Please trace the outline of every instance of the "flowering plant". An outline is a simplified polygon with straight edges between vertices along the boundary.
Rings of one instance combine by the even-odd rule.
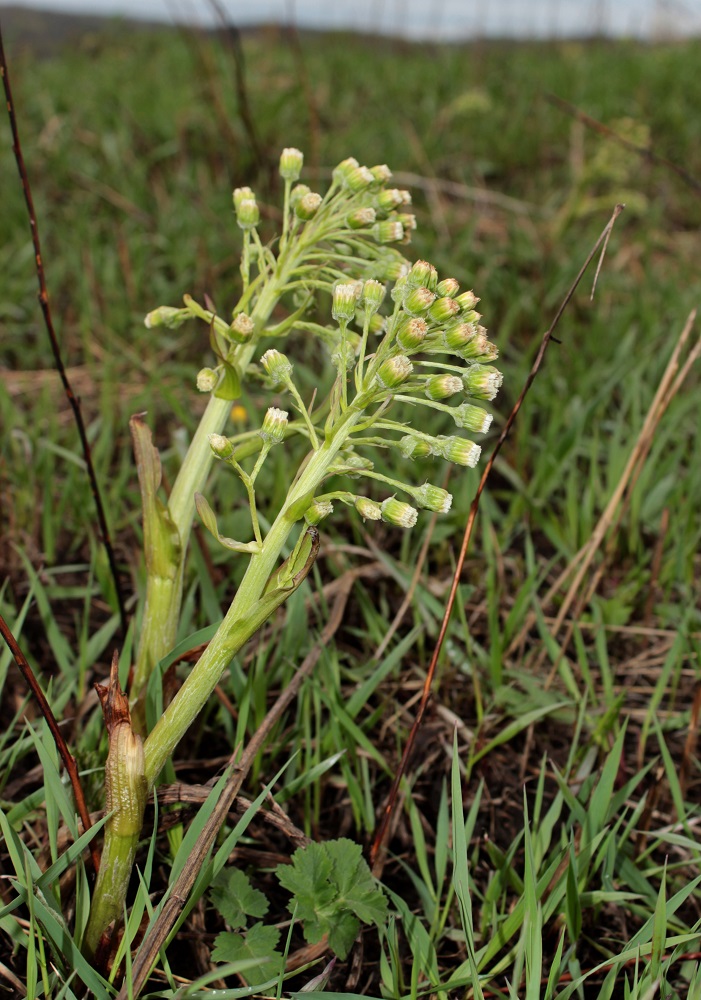
[[[393,448],[412,459],[434,456],[465,467],[476,465],[481,448],[462,432],[477,434],[487,431],[492,418],[481,404],[495,398],[502,376],[492,365],[498,354],[480,323],[476,296],[452,278],[440,279],[435,268],[425,261],[409,262],[395,244],[407,244],[415,224],[408,192],[390,187],[391,173],[385,165],[367,168],[350,158],[338,165],[324,197],[300,183],[302,153],[286,148],[279,163],[284,185],[283,226],[275,249],[260,240],[260,209],[251,188],[237,188],[233,197],[237,221],[244,234],[241,261],[242,293],[228,321],[186,295],[182,308],[160,307],[147,315],[146,325],[176,327],[193,318],[206,322],[217,363],[198,372],[196,387],[210,398],[166,504],[159,499],[160,463],[145,423],[134,417],[131,424],[142,495],[147,584],[139,645],[127,702],[114,677],[102,694],[110,735],[110,753],[106,778],[109,818],[105,827],[105,846],[85,939],[85,952],[94,954],[111,923],[121,918],[148,792],[238,650],[305,579],[319,546],[316,524],[332,513],[334,502],[352,507],[364,518],[411,529],[421,508],[445,514],[451,507],[452,496],[438,485],[404,483],[374,471],[372,449]],[[248,567],[234,599],[214,637],[152,730],[146,731],[145,697],[150,675],[175,644],[182,599],[185,556],[195,511],[222,546],[248,557]],[[230,467],[242,482],[250,508],[251,538],[236,541],[219,533],[216,516],[202,492],[214,460]],[[282,504],[264,535],[257,509],[256,480],[272,448],[283,446],[293,434],[303,438],[307,449]],[[315,337],[330,356],[332,376],[326,398],[305,400],[295,381],[293,364],[279,348],[293,329]],[[262,378],[289,400],[289,409],[270,406],[257,433],[225,434],[232,405],[248,378]],[[455,434],[434,436],[415,426],[413,419],[421,406],[451,415],[457,430]],[[381,501],[329,482],[340,477],[381,481],[389,494]],[[332,321],[326,326],[312,318],[311,305],[323,294],[330,296]],[[273,311],[291,299],[286,318],[272,323]],[[296,529],[298,533],[289,558],[280,565],[281,554]]]

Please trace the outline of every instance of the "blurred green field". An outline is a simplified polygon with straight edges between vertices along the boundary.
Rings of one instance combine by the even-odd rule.
[[[6,44],[20,129],[33,191],[54,318],[87,424],[127,589],[139,591],[139,501],[127,426],[130,414],[146,410],[168,473],[201,409],[193,374],[210,359],[206,332],[144,328],[143,315],[158,305],[209,295],[224,314],[238,298],[240,236],[232,214],[231,191],[243,183],[256,189],[270,239],[280,221],[277,160],[284,145],[305,150],[305,183],[323,190],[336,163],[347,156],[392,167],[399,186],[412,188],[419,225],[406,256],[425,258],[475,291],[505,378],[494,408],[497,432],[520,391],[544,331],[617,202],[627,205],[612,234],[593,302],[591,269],[570,305],[485,494],[423,739],[423,759],[414,762],[387,877],[413,910],[422,904],[443,983],[467,958],[454,918],[432,913],[414,861],[421,833],[433,845],[441,779],[449,776],[453,724],[459,725],[467,806],[480,778],[486,785],[470,851],[477,941],[496,990],[519,969],[504,928],[519,887],[513,866],[523,848],[523,780],[532,797],[540,780],[556,795],[550,760],[567,776],[581,772],[584,797],[552,842],[569,843],[607,753],[618,746],[617,792],[637,774],[640,797],[651,787],[648,762],[663,790],[647,821],[651,831],[670,824],[685,838],[667,872],[669,896],[698,872],[699,850],[689,832],[698,818],[698,764],[688,742],[701,642],[701,400],[698,363],[666,410],[617,524],[598,547],[580,592],[601,573],[578,611],[563,657],[549,630],[568,586],[548,590],[589,540],[622,475],[680,331],[699,298],[701,198],[701,40],[654,46],[605,41],[439,47],[365,38],[262,31],[235,39],[164,30],[131,32],[117,22],[46,59]],[[2,126],[0,243],[0,611],[19,631],[32,661],[68,706],[82,705],[95,672],[103,677],[116,634],[114,602],[73,424],[55,376],[40,313],[26,214],[6,121]],[[411,722],[478,474],[459,470],[452,473],[453,511],[433,527],[425,516],[412,533],[375,532],[344,516],[329,520],[315,584],[326,584],[360,559],[384,563],[377,579],[357,582],[345,621],[286,730],[277,733],[253,778],[267,780],[295,746],[302,750],[287,774],[303,788],[290,807],[300,828],[320,840],[344,830],[366,844],[373,830]],[[619,814],[606,814],[605,860],[580,876],[585,926],[561,963],[571,975],[620,949],[654,912],[668,840],[634,841],[622,796]],[[215,757],[259,726],[271,693],[286,682],[323,624],[296,595],[286,618],[230,676],[228,694],[243,708],[235,720],[214,705],[188,747],[193,758]],[[215,621],[241,570],[219,549],[210,576],[195,549],[182,634]],[[429,974],[404,955],[394,992],[371,945],[369,991],[413,996]],[[410,609],[379,668],[374,654],[407,590],[428,531],[433,542]],[[34,765],[30,745],[4,741],[0,753],[3,788]],[[17,726],[22,690],[2,654],[3,730]],[[315,350],[298,337],[293,350],[307,388],[319,377]],[[287,460],[280,454],[263,483],[273,507],[285,493]],[[691,966],[676,962],[665,973],[670,997],[691,995]],[[330,780],[303,778],[333,753],[346,754]],[[262,393],[245,398],[242,428],[270,403]],[[551,98],[567,101],[616,134],[597,131]],[[635,905],[595,896],[614,887],[638,893]],[[677,917],[679,934],[696,925],[697,898]],[[222,532],[237,536],[241,498],[222,520]],[[368,706],[345,713],[350,696],[370,682]],[[83,737],[83,762],[98,752],[97,723]],[[438,472],[406,462],[404,477],[420,483]],[[544,716],[527,737],[531,712]],[[536,862],[547,869],[549,840]]]

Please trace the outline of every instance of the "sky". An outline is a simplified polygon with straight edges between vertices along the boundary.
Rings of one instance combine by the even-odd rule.
[[[419,39],[465,39],[495,35],[508,35],[516,37],[544,37],[605,33],[643,38],[652,38],[672,34],[701,34],[701,0],[331,0],[167,0],[10,0],[0,0],[0,9],[11,4],[77,13],[112,14],[170,22],[177,20],[206,25],[219,24],[216,6],[226,11],[231,21],[239,26],[265,22],[292,23],[300,27],[361,30]]]

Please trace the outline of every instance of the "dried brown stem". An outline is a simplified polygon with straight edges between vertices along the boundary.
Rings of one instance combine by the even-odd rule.
[[[515,421],[524,400],[539,370],[555,329],[589,265],[599,249],[607,240],[610,232],[624,207],[617,204],[608,223],[586,259],[572,285],[565,296],[549,328],[543,336],[539,349],[523,388],[506,421],[484,470],[471,505],[442,623],[425,679],[421,701],[415,718],[371,849],[370,856],[374,874],[379,877],[384,867],[386,845],[401,781],[405,773],[418,731],[421,725],[430,696],[437,664],[452,612],[468,547],[479,506],[480,499],[490,475],[495,461]]]
[[[99,528],[113,579],[119,610],[122,633],[126,637],[127,625],[125,601],[100,491],[92,460],[91,451],[81,410],[79,400],[74,393],[63,362],[60,348],[53,323],[42,255],[38,228],[29,179],[21,147],[7,64],[3,46],[2,31],[0,26],[0,73],[2,77],[13,142],[13,151],[21,181],[28,214],[35,256],[35,265],[39,288],[38,296],[54,359],[55,365],[74,416],[97,514]]]
[[[14,659],[34,697],[54,739],[57,748],[67,770],[73,790],[75,801],[84,831],[89,830],[92,825],[85,801],[76,763],[64,739],[52,710],[28,662],[8,625],[0,614],[0,631],[12,654]],[[94,840],[90,844],[91,861],[96,874],[99,868],[100,855]]]

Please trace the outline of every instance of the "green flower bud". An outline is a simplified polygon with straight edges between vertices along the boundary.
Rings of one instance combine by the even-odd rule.
[[[421,347],[428,333],[428,326],[425,320],[418,317],[408,318],[402,323],[397,331],[396,338],[398,343],[407,351],[415,351]]]
[[[380,504],[365,497],[358,496],[355,501],[354,507],[364,520],[378,520],[382,519],[382,510]]]
[[[386,329],[387,318],[376,312],[370,319],[369,328],[369,332],[374,335],[382,335]]]
[[[255,323],[245,312],[240,312],[234,316],[230,329],[230,335],[232,340],[238,343],[246,343],[251,337],[255,328]]]
[[[451,325],[444,331],[443,338],[443,342],[448,351],[461,353],[467,350],[472,351],[472,343],[478,336],[478,328],[473,324],[461,322]]]
[[[348,157],[340,163],[338,165],[333,171],[333,178],[334,182],[342,183],[350,172],[359,166],[358,161],[353,157]]]
[[[298,184],[290,191],[290,205],[293,210],[296,210],[296,207],[306,194],[312,193],[308,185],[304,184]]]
[[[377,278],[382,281],[395,281],[407,275],[410,268],[410,263],[396,250],[392,248],[386,247],[378,254],[378,258],[374,266],[374,273]]]
[[[295,213],[300,220],[307,221],[313,218],[317,212],[323,200],[320,194],[313,192],[309,192],[296,202],[294,208]]]
[[[284,383],[288,382],[292,372],[293,366],[285,355],[275,349],[271,348],[262,355],[260,362],[266,372],[275,383]]]
[[[394,303],[402,303],[405,296],[409,290],[407,283],[407,279],[406,275],[402,274],[396,280],[394,285],[391,290],[390,295]]]
[[[332,306],[332,315],[335,321],[345,320],[348,321],[354,318],[357,303],[362,287],[359,283],[350,282],[348,283],[340,283],[336,285],[333,291]]]
[[[405,312],[412,316],[418,316],[427,313],[436,298],[435,294],[425,287],[415,287],[408,292],[403,301],[403,307]],[[407,281],[411,280],[409,275]]]
[[[399,527],[408,528],[413,527],[416,523],[418,515],[418,511],[408,504],[397,500],[393,497],[382,502],[381,507],[381,518],[386,522]]]
[[[456,300],[448,297],[444,297],[436,299],[429,311],[429,315],[434,322],[441,324],[448,322],[451,319],[461,310]]]
[[[435,401],[447,398],[455,393],[463,391],[464,388],[462,379],[458,376],[446,374],[429,377],[424,384],[424,392],[427,398]]]
[[[476,466],[481,453],[481,447],[469,440],[451,436],[442,439],[440,449],[440,453],[444,458],[452,463],[471,468]]]
[[[475,364],[463,375],[463,380],[467,393],[475,398],[489,400],[494,399],[503,381],[503,375],[494,366]]]
[[[148,313],[144,319],[144,323],[147,328],[151,328],[161,326],[171,329],[177,328],[188,319],[192,318],[192,315],[188,309],[177,308],[166,306],[162,306]]]
[[[374,463],[369,459],[352,453],[341,460],[344,472],[347,475],[351,478],[361,478],[363,472],[372,471],[374,467]]]
[[[244,187],[236,188],[233,193],[233,202],[236,213],[238,214],[240,203],[246,200],[255,200],[255,196],[251,188],[246,186]]]
[[[441,488],[427,483],[422,486],[410,492],[415,501],[420,507],[440,513],[448,513],[452,504],[452,494]]]
[[[311,525],[317,525],[325,518],[329,516],[333,511],[333,504],[327,500],[314,500],[307,509],[304,516],[307,523]]]
[[[376,183],[383,185],[387,183],[392,178],[392,173],[387,164],[379,164],[369,168],[374,178]]]
[[[413,370],[413,366],[409,358],[403,355],[397,355],[386,360],[379,368],[376,378],[380,385],[384,388],[393,391],[409,378]]]
[[[269,441],[275,444],[283,442],[288,422],[288,413],[276,407],[270,407],[267,411],[261,428],[258,433],[264,441]]]
[[[295,148],[284,148],[280,158],[280,174],[282,178],[288,181],[295,181],[299,179],[304,159],[302,152]]]
[[[411,194],[407,191],[396,189],[386,189],[379,192],[376,197],[376,203],[378,208],[384,212],[389,212],[401,206],[407,205],[411,204]]]
[[[414,263],[407,277],[408,283],[413,287],[424,286],[430,290],[435,292],[437,285],[437,271],[428,261],[420,260]]]
[[[456,297],[456,300],[460,308],[463,312],[474,309],[475,305],[480,301],[479,299],[472,290],[467,290]]]
[[[434,449],[429,442],[424,439],[415,437],[411,435],[406,435],[399,440],[398,446],[404,457],[414,459],[423,458],[435,453]]]
[[[446,278],[439,282],[436,289],[437,293],[440,297],[450,297],[454,298],[457,294],[459,290],[459,282],[454,278]]]
[[[234,453],[234,447],[231,441],[225,436],[218,434],[210,434],[208,438],[211,450],[217,458],[224,460],[228,459]]]
[[[257,226],[260,220],[260,214],[257,202],[252,198],[240,200],[236,212],[236,216],[239,227],[245,231],[253,229]]]
[[[385,296],[385,286],[377,280],[370,279],[364,282],[362,293],[362,303],[366,312],[372,316],[377,312]]]
[[[397,214],[396,218],[402,225],[404,229],[404,242],[410,242],[410,233],[417,228],[417,224],[416,215],[409,213]]]
[[[394,220],[388,219],[377,223],[373,226],[372,233],[377,242],[385,244],[386,243],[400,242],[404,237],[404,228],[401,222]]]
[[[468,403],[464,403],[459,406],[452,409],[451,414],[457,426],[480,433],[486,433],[489,429],[493,419],[492,415],[482,408]]]
[[[196,379],[196,386],[199,392],[212,392],[219,382],[219,373],[215,370],[206,366],[198,372]]]
[[[376,222],[376,211],[371,207],[362,207],[357,209],[346,217],[346,223],[350,228],[354,230],[367,228]]]
[[[358,193],[368,188],[375,183],[375,179],[371,171],[365,166],[357,166],[346,173],[344,177],[344,184],[352,193]]]

